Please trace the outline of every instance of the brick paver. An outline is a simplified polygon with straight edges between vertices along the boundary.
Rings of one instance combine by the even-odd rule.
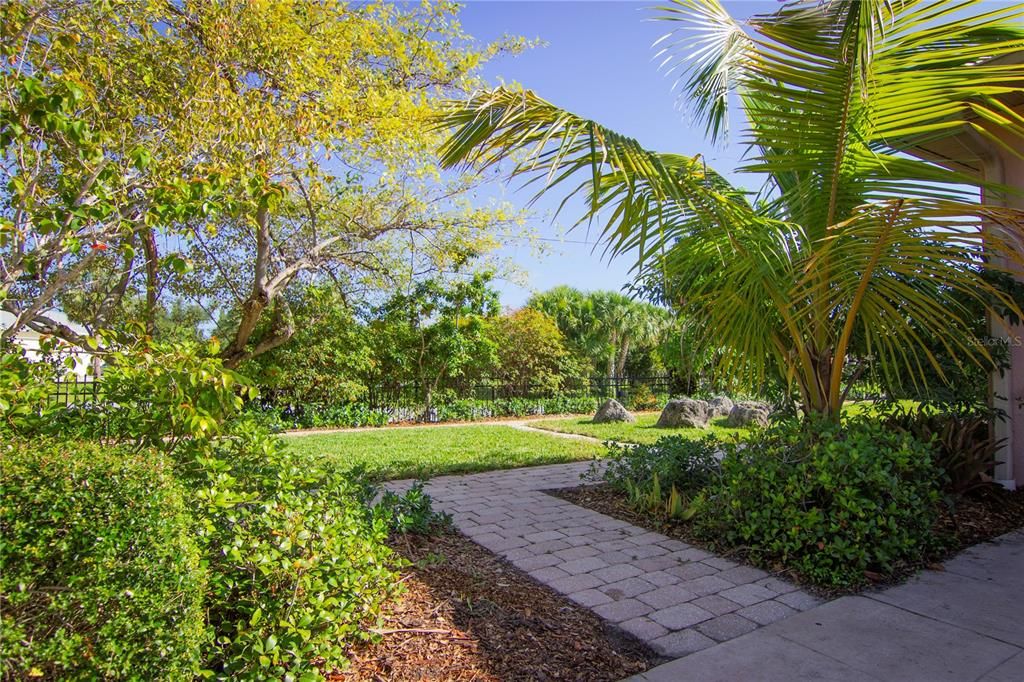
[[[819,605],[819,601],[787,581],[675,540],[553,497],[543,491],[581,485],[581,475],[590,469],[590,463],[574,463],[456,476],[437,477],[424,486],[436,509],[451,514],[457,528],[477,543],[509,560],[513,565],[648,644],[665,657],[684,656]],[[388,484],[394,490],[405,489],[411,481]]]

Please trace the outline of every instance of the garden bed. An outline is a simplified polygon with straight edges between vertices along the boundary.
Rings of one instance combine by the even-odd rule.
[[[1024,489],[1012,492],[994,488],[982,494],[975,494],[961,499],[950,512],[945,506],[934,531],[944,538],[943,550],[917,564],[901,566],[889,575],[868,574],[869,586],[900,582],[923,568],[941,569],[941,562],[969,547],[1024,527]],[[669,521],[636,509],[629,505],[625,495],[606,484],[555,490],[549,493],[583,507],[690,544],[742,563],[750,563],[744,548],[719,545],[696,537],[687,523]],[[810,583],[797,573],[782,565],[769,566],[758,566],[799,584],[805,589],[825,598],[831,598],[858,591],[854,589],[823,588]]]
[[[402,574],[407,591],[387,612],[382,641],[350,650],[352,669],[329,677],[335,680],[577,680],[591,682],[618,680],[643,671],[662,660],[643,644],[606,626],[597,615],[532,580],[529,576],[457,533],[428,537],[409,536],[393,541],[394,548],[412,563]]]

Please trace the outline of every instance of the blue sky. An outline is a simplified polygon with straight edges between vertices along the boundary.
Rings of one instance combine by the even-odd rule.
[[[651,44],[671,26],[668,22],[650,21],[652,1],[544,1],[470,0],[459,15],[466,31],[483,42],[508,34],[543,40],[548,45],[530,50],[519,56],[498,59],[485,66],[484,75],[492,83],[517,81],[553,103],[638,139],[647,148],[693,155],[700,152],[721,173],[737,167],[742,150],[740,144],[712,145],[705,140],[702,127],[691,124],[675,106],[675,96],[671,91],[672,80],[659,73]],[[582,213],[579,203],[569,206],[552,222],[552,215],[562,197],[555,192],[535,203],[531,224],[551,252],[537,259],[528,244],[511,244],[501,252],[529,274],[527,288],[507,281],[498,282],[503,304],[514,307],[523,304],[532,291],[542,291],[558,284],[568,284],[583,289],[620,289],[629,279],[630,260],[626,256],[610,262],[602,257],[600,244],[594,251],[595,234],[586,232],[586,224],[566,234],[566,230]],[[732,14],[738,17],[771,10],[778,5],[774,0],[725,3]],[[525,206],[534,193],[530,190],[517,191],[515,183],[505,191],[502,187],[491,188],[491,196],[500,196],[518,206]],[[756,190],[756,177],[729,176],[735,182]]]

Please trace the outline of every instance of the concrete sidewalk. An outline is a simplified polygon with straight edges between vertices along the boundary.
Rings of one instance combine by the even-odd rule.
[[[734,682],[793,682],[805,680],[931,682],[948,681],[1024,682],[1024,530],[969,549],[946,564],[943,572],[927,571],[902,586],[839,599],[729,641],[659,666],[630,680],[634,682]]]

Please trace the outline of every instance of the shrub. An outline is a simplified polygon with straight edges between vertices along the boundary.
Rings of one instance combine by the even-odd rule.
[[[192,678],[199,670],[201,646],[207,640],[203,612],[204,573],[181,491],[165,459],[149,451],[136,452],[100,444],[19,438],[4,443],[0,471],[0,605],[3,678],[179,680]]]
[[[548,414],[591,413],[597,408],[597,399],[587,396],[559,395],[545,398],[501,398],[496,400],[454,399],[444,402],[436,402],[428,409],[423,405],[411,405],[406,407],[376,408],[360,403],[318,404],[306,404],[276,408],[272,406],[252,407],[248,410],[257,416],[258,420],[273,430],[293,428],[385,426],[390,423],[409,421],[431,421],[435,422],[468,421],[505,417],[519,417]]]
[[[383,519],[389,529],[394,532],[427,535],[446,530],[451,527],[452,520],[449,514],[434,512],[431,497],[425,493],[422,481],[417,481],[405,494],[398,494],[391,491],[384,491],[379,502],[374,508],[375,515]]]
[[[688,518],[687,503],[718,479],[720,467],[717,454],[721,444],[712,435],[696,441],[678,436],[667,436],[650,445],[626,445],[609,442],[605,468],[601,478],[614,488],[626,493],[632,504],[656,512],[663,512],[672,518]]]
[[[878,408],[887,427],[909,433],[919,441],[932,444],[934,464],[941,470],[943,487],[952,497],[999,486],[993,479],[997,452],[1002,442],[991,433],[990,422],[995,417],[990,410],[978,406],[945,404],[941,405],[923,404],[909,407],[897,403]]]
[[[181,475],[192,489],[199,541],[210,572],[207,608],[215,637],[206,652],[206,666],[220,679],[244,680],[316,677],[318,664],[327,670],[344,667],[346,646],[372,636],[366,629],[378,622],[381,604],[396,593],[395,558],[385,543],[388,532],[387,520],[364,505],[365,485],[320,467],[286,451],[280,441],[248,421],[233,423],[226,439],[190,442],[179,450]]]
[[[636,388],[631,400],[631,406],[634,411],[645,411],[654,410],[659,407],[659,398],[651,390],[649,386],[645,384],[641,384]]]
[[[865,581],[865,571],[890,572],[901,563],[919,561],[933,543],[931,532],[937,513],[939,472],[933,463],[930,448],[908,434],[891,431],[877,421],[861,419],[842,426],[827,422],[804,423],[788,422],[772,426],[744,445],[727,445],[721,480],[696,518],[698,531],[713,540],[749,548],[753,559],[763,563],[777,561],[794,568],[813,581],[825,585],[855,585]]]
[[[24,350],[18,346],[0,345],[0,434],[7,432],[22,432],[40,428],[47,421],[43,414],[48,406],[52,384],[56,379],[56,375],[51,366],[46,363],[28,361]]]

